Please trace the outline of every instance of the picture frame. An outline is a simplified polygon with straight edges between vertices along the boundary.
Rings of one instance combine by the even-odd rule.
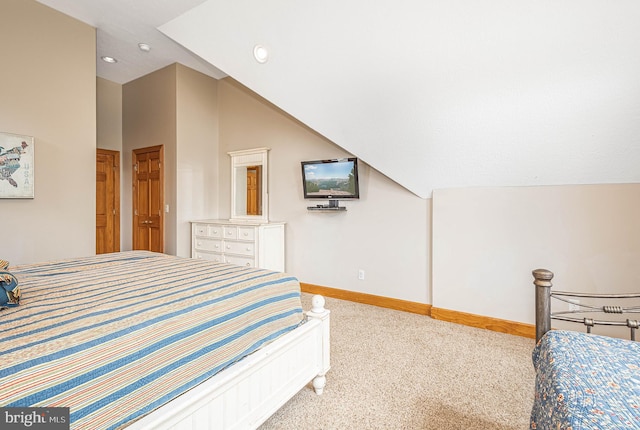
[[[0,132],[0,198],[34,198],[34,152],[34,137],[9,133]]]

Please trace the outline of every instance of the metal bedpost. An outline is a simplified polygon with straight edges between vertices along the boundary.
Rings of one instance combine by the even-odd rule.
[[[554,275],[551,271],[544,269],[537,269],[532,271],[534,278],[534,284],[536,287],[536,293],[535,297],[536,305],[536,341],[539,341],[544,334],[551,329],[551,289],[552,285],[551,280]]]

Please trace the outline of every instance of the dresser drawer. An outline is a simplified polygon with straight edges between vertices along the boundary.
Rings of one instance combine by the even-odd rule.
[[[255,239],[255,228],[251,227],[238,227],[237,232],[237,238],[240,240],[254,241]]]
[[[195,224],[194,227],[194,234],[197,236],[208,236],[208,234],[209,226],[205,224]]]
[[[206,260],[218,263],[222,263],[224,262],[224,258],[222,254],[210,253],[204,252],[200,252],[196,251],[193,256],[193,258],[197,259]]]
[[[230,239],[232,240],[237,238],[237,227],[233,226],[224,226],[223,229],[224,235],[224,239]]]
[[[218,226],[203,224],[194,224],[194,235],[199,237],[203,237],[222,238],[223,236],[222,231],[222,227]]]
[[[214,238],[222,238],[223,236],[223,228],[220,226],[214,225],[210,225],[208,231],[208,236]]]
[[[194,245],[197,250],[202,250],[220,252],[222,251],[222,242],[221,240],[205,238],[200,237],[196,237]]]
[[[253,258],[255,252],[255,248],[254,243],[250,242],[238,242],[224,241],[224,253],[236,254],[248,256],[252,256]]]
[[[255,260],[252,258],[248,258],[236,256],[225,255],[225,261],[228,263],[246,267],[255,267]]]

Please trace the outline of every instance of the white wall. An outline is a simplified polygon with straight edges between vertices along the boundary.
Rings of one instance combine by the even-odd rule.
[[[178,64],[177,71],[176,103],[177,143],[177,184],[176,209],[176,256],[191,257],[191,226],[190,221],[205,218],[216,218],[218,207],[218,189],[220,185],[218,177],[218,97],[218,85],[217,80]]]
[[[433,306],[441,308],[533,324],[535,320],[533,278],[530,271],[539,268],[549,269],[556,275],[553,282],[557,290],[602,293],[638,292],[640,273],[637,269],[640,252],[640,184],[568,186],[472,188],[435,190],[433,201]]]
[[[332,213],[307,211],[306,207],[317,202],[305,201],[302,196],[301,161],[342,157],[351,155],[230,79],[223,79],[219,83],[220,105],[220,217],[228,219],[230,202],[229,188],[230,160],[227,151],[269,146],[269,176],[270,220],[286,221],[286,270],[306,283],[424,303],[429,302],[429,244],[430,200],[417,197],[364,163],[359,165],[361,199],[353,201],[340,201],[347,208],[346,212]],[[365,270],[365,280],[361,281],[357,277],[359,268]]]
[[[122,85],[100,78],[96,78],[97,104],[97,122],[96,126],[97,144],[98,148],[116,151],[122,151]]]
[[[122,85],[100,78],[96,78],[96,99],[97,105],[96,109],[97,119],[96,124],[97,148],[120,152],[120,179],[123,174],[122,137]],[[122,210],[122,198],[124,187],[123,181],[120,180],[120,213]],[[120,228],[120,245],[124,242],[124,232]]]
[[[0,222],[2,229],[1,257],[15,264],[95,254],[96,73],[95,68],[95,29],[31,0],[3,0],[0,4],[0,36],[2,56],[0,71],[0,131],[33,136],[35,140],[35,199],[0,199]],[[8,186],[7,181],[0,181],[0,187]]]

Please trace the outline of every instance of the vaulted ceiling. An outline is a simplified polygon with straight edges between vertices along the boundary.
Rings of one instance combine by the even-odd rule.
[[[613,3],[594,0],[537,1],[521,0],[397,0],[316,1],[306,0],[136,0],[38,0],[98,28],[98,55],[120,56],[122,60],[113,66],[98,61],[98,75],[122,83],[176,61],[219,79],[229,75],[420,197],[429,197],[434,188],[469,186],[510,186],[640,181],[640,30],[640,1],[622,0]],[[261,63],[254,58],[254,48],[259,45],[268,51],[268,60]],[[137,50],[137,42],[149,43],[153,49],[147,53]]]

